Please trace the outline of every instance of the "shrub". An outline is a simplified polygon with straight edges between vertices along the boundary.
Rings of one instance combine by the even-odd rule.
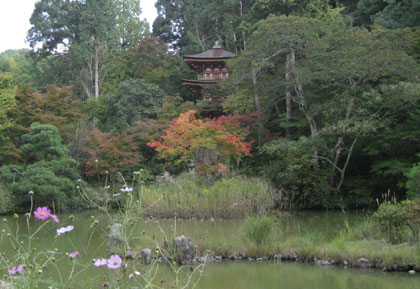
[[[13,202],[20,208],[24,207],[29,204],[30,200],[29,191],[33,192],[39,205],[48,204],[52,202],[67,201],[71,203],[77,180],[80,176],[77,168],[78,162],[68,156],[69,151],[67,147],[61,143],[61,139],[56,126],[34,123],[30,127],[30,134],[25,134],[22,138],[25,143],[21,146],[21,150],[27,164],[22,173],[19,167],[15,166],[3,166],[0,170],[0,177],[3,182],[11,185],[11,189],[14,194]]]
[[[269,242],[271,238],[273,231],[275,220],[272,216],[265,215],[263,216],[251,216],[246,219],[244,226],[244,230],[247,238],[256,245],[258,246]]]
[[[420,200],[413,201],[411,200],[407,200],[400,203],[387,201],[381,204],[373,216],[379,226],[379,229],[385,234],[387,239],[392,243],[400,243],[408,239],[411,231],[413,241],[418,241],[418,234],[420,226]]]
[[[0,214],[11,213],[9,212],[13,211],[13,206],[11,196],[11,194],[8,189],[4,186],[0,186]]]
[[[420,198],[420,164],[416,164],[418,165],[413,166],[410,170],[406,175],[408,179],[406,183],[407,195],[411,198]]]

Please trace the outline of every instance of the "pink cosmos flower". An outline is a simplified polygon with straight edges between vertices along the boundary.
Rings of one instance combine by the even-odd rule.
[[[23,270],[24,271],[23,265],[18,265],[18,266],[11,268],[13,269],[8,270],[8,273],[12,275],[14,275],[18,273],[20,274],[24,274]]]
[[[101,259],[96,259],[94,263],[94,266],[99,267],[107,265],[108,261],[107,259],[103,258]]]
[[[50,216],[54,221],[55,223],[59,223],[59,220],[57,216],[55,215],[50,215]]]
[[[117,269],[121,267],[122,262],[121,258],[117,255],[111,255],[109,259],[107,261],[107,267],[110,269]]]
[[[51,216],[51,211],[46,207],[38,207],[36,211],[34,211],[34,214],[35,218],[45,221],[47,219]]]
[[[68,256],[72,259],[76,258],[79,254],[78,252],[71,252],[71,254],[70,252]]]
[[[104,189],[108,190],[112,187],[109,185],[105,186],[104,185]]]
[[[62,227],[56,230],[57,231],[57,235],[59,235],[64,234],[73,230],[74,228],[74,226],[70,225],[66,227]]]

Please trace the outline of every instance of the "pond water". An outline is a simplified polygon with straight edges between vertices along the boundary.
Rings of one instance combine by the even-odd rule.
[[[342,288],[408,288],[420,288],[420,274],[412,276],[407,273],[386,273],[376,270],[348,269],[341,267],[321,267],[309,264],[290,262],[244,262],[223,262],[206,265],[203,275],[197,288],[203,289],[268,288],[321,288],[325,289]],[[66,288],[100,288],[100,283],[122,277],[105,267],[97,268],[91,265],[92,259],[106,257],[107,234],[109,222],[107,217],[97,211],[88,212],[73,212],[74,220],[69,219],[70,213],[60,214],[60,224],[50,223],[45,226],[32,244],[41,255],[37,258],[41,260],[43,251],[55,251],[57,261],[41,274],[43,279],[55,280],[58,287],[66,282]],[[163,231],[169,240],[181,234],[192,237],[196,244],[204,244],[210,240],[214,243],[222,243],[228,240],[244,238],[240,232],[242,220],[178,220],[175,224],[174,220],[152,220],[148,219],[146,223],[142,220],[133,224],[133,242],[129,245],[137,251],[145,247],[154,248],[154,246],[163,242]],[[277,228],[284,235],[304,234],[310,232],[316,232],[324,239],[329,239],[343,228],[344,220],[351,224],[362,221],[364,214],[356,213],[343,214],[339,212],[300,212],[281,216]],[[16,254],[7,234],[10,230],[14,235],[22,236],[26,234],[26,221],[22,215],[17,219],[12,216],[5,216],[7,223],[0,223],[0,252],[9,259]],[[163,288],[170,288],[175,277],[167,265],[161,264],[154,282]],[[61,236],[56,237],[56,228],[71,225],[75,226],[73,231]],[[44,222],[31,218],[30,227],[33,232]],[[133,278],[122,285],[121,289],[135,287],[137,281]],[[64,253],[80,252],[74,263]],[[99,225],[91,229],[92,215]],[[130,263],[126,273],[132,272],[134,263]],[[16,266],[18,261],[9,260],[11,266]],[[6,269],[0,270],[0,276],[7,274]],[[48,288],[43,283],[38,288]],[[136,267],[136,270],[142,271],[143,267]],[[0,258],[0,267],[4,264]]]

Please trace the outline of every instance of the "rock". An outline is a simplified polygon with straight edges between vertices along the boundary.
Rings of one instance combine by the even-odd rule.
[[[257,258],[256,261],[261,262],[265,259],[262,258]]]
[[[344,260],[343,262],[344,266],[347,266],[348,264],[348,262]]]
[[[175,249],[178,251],[181,251],[185,253],[185,252],[192,253],[192,252],[194,248],[194,244],[192,239],[183,235],[180,236],[175,238],[173,242],[174,242]]]
[[[325,260],[321,262],[321,265],[326,266],[331,266],[332,265],[331,262],[330,262],[326,260]]]
[[[254,261],[254,259],[252,258],[248,258],[248,261]]]
[[[149,264],[151,259],[154,257],[151,249],[147,248],[146,248],[141,251],[141,256],[145,264]]]
[[[413,275],[417,272],[415,270],[411,270],[407,272],[410,274]]]
[[[370,261],[364,258],[359,258],[357,262],[358,266],[362,268],[370,268],[371,266],[371,265]]]
[[[218,261],[222,261],[223,257],[221,256],[215,256],[215,260]]]
[[[128,256],[128,257],[131,256],[131,250],[129,245],[128,242],[124,242],[123,239],[124,233],[124,229],[122,224],[116,223],[117,224],[113,224],[110,230],[108,244],[108,250],[110,255]]]
[[[191,259],[194,249],[194,244],[192,239],[183,235],[176,237],[173,241],[173,245],[175,249],[176,255],[176,260],[180,263],[184,263],[187,259]]]

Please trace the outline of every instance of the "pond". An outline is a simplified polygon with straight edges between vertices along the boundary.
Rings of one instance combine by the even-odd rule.
[[[420,280],[419,274],[412,276],[407,273],[385,273],[378,270],[367,270],[338,267],[324,267],[297,262],[253,262],[249,261],[225,262],[207,264],[197,289],[216,288],[256,288],[328,288],[419,288]],[[58,286],[66,282],[71,274],[72,278],[68,282],[66,288],[100,288],[100,284],[119,277],[114,272],[105,267],[98,268],[90,264],[94,258],[106,257],[109,220],[97,211],[86,211],[60,214],[60,224],[50,223],[45,226],[32,245],[38,251],[55,251],[57,261],[45,271],[41,273],[43,279],[56,281]],[[232,220],[164,220],[146,219],[146,223],[142,220],[133,224],[134,239],[130,244],[134,250],[139,251],[146,247],[153,248],[163,242],[163,231],[169,240],[176,236],[183,234],[192,238],[196,244],[221,243],[244,238],[241,233],[242,220]],[[277,228],[285,236],[315,232],[323,239],[328,239],[341,230],[345,219],[350,224],[360,222],[364,215],[360,213],[322,212],[299,212],[280,216]],[[16,254],[7,235],[9,228],[13,235],[24,235],[26,231],[26,221],[22,215],[17,219],[12,216],[5,216],[7,223],[1,223],[0,250],[8,259]],[[154,282],[163,288],[172,288],[174,276],[167,265],[161,264]],[[61,236],[56,237],[56,228],[71,225],[75,226],[73,231]],[[42,221],[32,218],[30,224],[32,232],[42,225]],[[64,253],[80,252],[74,263]],[[136,287],[134,278],[126,282],[121,288]],[[91,229],[92,220],[98,220],[98,225]],[[127,272],[134,271],[129,265]],[[1,276],[7,273],[5,270],[0,272]],[[38,288],[47,288],[43,284]],[[68,218],[73,214],[74,220]],[[75,263],[74,272],[71,273]]]

